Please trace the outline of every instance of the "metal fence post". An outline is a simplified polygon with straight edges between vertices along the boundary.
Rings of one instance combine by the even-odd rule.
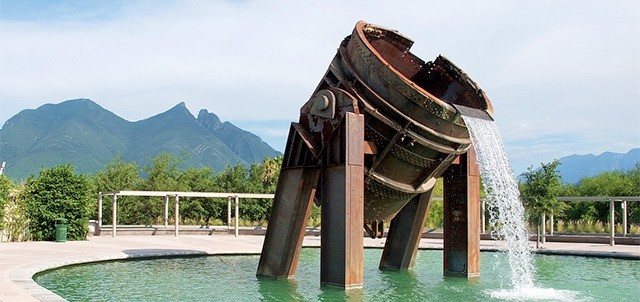
[[[610,200],[610,245],[613,246],[615,245],[615,202],[612,198],[612,200]]]
[[[542,244],[545,244],[546,242],[546,212],[543,212],[542,215],[541,231],[542,235],[540,236],[542,236],[541,240]]]
[[[227,209],[228,209],[227,214],[227,226],[229,230],[231,227],[231,200],[232,196],[228,196],[228,200]]]
[[[623,200],[622,202],[623,216],[622,214],[623,232],[623,236],[627,236],[628,229],[627,226],[628,220],[627,222],[628,216],[627,200]]]
[[[177,195],[175,195],[175,236],[177,237],[179,233],[179,196]]]
[[[235,237],[238,237],[239,233],[239,197],[237,196],[235,196]]]
[[[553,236],[554,234],[554,213],[553,210],[550,214],[550,228],[549,235]]]
[[[117,215],[117,194],[114,193],[113,195],[112,214],[112,237],[116,237],[116,233]]]
[[[97,234],[100,234],[102,226],[102,220],[103,216],[102,209],[103,204],[102,199],[102,192],[99,192],[98,195],[98,219],[97,230]]]
[[[164,215],[164,221],[165,229],[167,229],[168,228],[168,224],[169,218],[168,219],[169,213],[169,195],[165,195]]]

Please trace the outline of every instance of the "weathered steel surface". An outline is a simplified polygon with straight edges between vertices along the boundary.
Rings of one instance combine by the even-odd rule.
[[[333,164],[323,170],[321,184],[323,192],[322,196],[321,261],[321,284],[341,286],[346,288],[359,287],[363,286],[363,235],[363,192],[363,143],[364,117],[358,114],[347,113],[340,130],[344,139],[342,146],[339,150],[344,159],[340,164]]]
[[[479,168],[475,159],[475,152],[472,147],[466,154],[461,155],[457,163],[450,166],[444,174],[444,194],[443,198],[444,216],[444,274],[471,277],[479,275],[480,208],[480,190]]]
[[[281,176],[289,180],[279,183],[270,220],[269,229],[261,257],[258,275],[292,276],[297,262],[302,220],[306,220],[310,200],[314,197],[322,212],[322,283],[349,287],[362,284],[361,237],[363,228],[373,237],[383,237],[383,221],[393,220],[380,268],[411,268],[428,208],[430,193],[436,181],[457,157],[465,153],[471,146],[468,130],[456,106],[460,105],[484,111],[490,118],[492,107],[484,92],[462,71],[441,55],[431,62],[426,62],[409,52],[413,42],[396,31],[362,22],[357,23],[351,35],[344,39],[324,76],[307,102],[302,106],[298,123],[294,123],[287,143]],[[319,174],[318,185],[299,194],[287,193],[313,180]],[[461,186],[463,181],[455,177],[448,185]],[[302,203],[295,206],[288,203]]]
[[[469,134],[460,114],[452,104],[458,104],[491,112],[491,105],[485,95],[467,75],[445,58],[441,56],[432,62],[425,62],[408,51],[414,42],[395,31],[359,22],[351,35],[344,41],[319,87],[324,85],[340,87],[358,99],[358,104],[366,119],[365,140],[373,143],[379,152],[366,164],[365,193],[365,220],[373,225],[378,221],[391,219],[415,195],[426,192],[434,185],[436,180],[457,155],[464,153],[470,145]]]
[[[292,157],[303,158],[306,153],[311,153],[311,149],[304,141],[305,134],[292,125],[289,137],[290,147],[285,152],[283,166],[280,173],[274,201],[258,268],[257,274],[259,275],[277,278],[288,278],[294,276],[297,267],[299,255],[310,211],[321,170],[317,167],[306,167]]]
[[[393,219],[391,223],[385,244],[379,267],[382,269],[391,269],[395,270],[412,268],[418,248],[426,218],[428,213],[432,191],[433,190],[417,195],[408,202],[405,206]]]

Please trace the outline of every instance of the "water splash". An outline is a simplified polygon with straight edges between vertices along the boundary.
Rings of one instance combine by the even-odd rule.
[[[512,287],[517,291],[534,287],[534,269],[532,256],[528,241],[528,234],[525,226],[524,209],[519,198],[518,185],[510,166],[508,157],[505,150],[498,130],[494,122],[476,117],[464,116],[464,120],[470,132],[485,189],[490,223],[493,227],[494,235],[498,239],[506,241],[508,247],[506,251],[510,268],[510,278]]]
[[[496,299],[514,301],[554,301],[573,302],[590,301],[591,299],[580,297],[578,292],[569,290],[558,290],[551,288],[522,288],[518,289],[508,290],[503,289],[501,290],[487,291],[487,294],[491,297]]]

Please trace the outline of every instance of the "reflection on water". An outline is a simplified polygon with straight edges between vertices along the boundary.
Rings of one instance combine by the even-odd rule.
[[[514,292],[507,282],[501,288],[500,276],[510,274],[504,253],[481,253],[481,276],[475,279],[452,277],[442,278],[442,251],[419,251],[413,271],[381,271],[377,269],[382,249],[365,249],[365,283],[363,288],[345,291],[339,288],[320,286],[320,249],[303,249],[296,278],[280,280],[257,278],[255,272],[260,256],[219,256],[107,262],[67,267],[40,274],[35,277],[36,282],[71,301],[312,301],[503,301],[507,300],[526,301],[617,301],[632,300],[640,291],[640,261],[541,255],[535,257],[536,278],[539,285],[548,289],[532,288],[525,292]],[[497,259],[502,265],[494,265]]]

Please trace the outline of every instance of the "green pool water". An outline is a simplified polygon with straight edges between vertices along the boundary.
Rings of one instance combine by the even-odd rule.
[[[509,270],[503,253],[481,253],[481,275],[477,280],[442,276],[442,252],[429,250],[419,251],[413,271],[380,271],[377,267],[382,251],[378,249],[365,249],[365,288],[346,291],[336,288],[320,286],[320,250],[311,248],[302,250],[300,262],[295,280],[272,280],[255,277],[259,256],[211,256],[118,261],[96,263],[65,267],[37,274],[34,278],[37,283],[70,301],[506,301],[632,301],[640,297],[640,261],[602,258],[539,255],[535,255],[536,287],[517,291],[507,288],[510,282],[505,275]]]

